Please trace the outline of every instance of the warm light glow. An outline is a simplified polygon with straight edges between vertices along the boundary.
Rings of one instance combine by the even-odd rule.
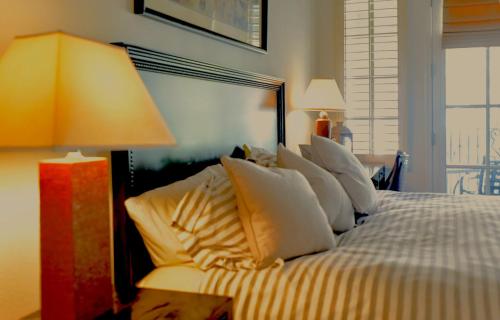
[[[312,79],[306,91],[304,99],[304,109],[313,110],[345,110],[345,103],[341,93],[335,80],[333,79]]]
[[[109,192],[108,165],[106,158],[90,158],[84,161],[72,158],[41,161],[39,165],[40,181],[40,227],[41,239],[40,243],[41,261],[41,319],[59,319],[68,318],[92,319],[108,310],[113,305],[110,256],[111,248],[109,233],[110,228],[108,190]]]
[[[16,38],[4,53],[0,61],[0,147],[51,147],[121,149],[144,146],[157,146],[174,144],[175,140],[168,128],[135,68],[124,49],[61,33],[50,33],[41,35]]]

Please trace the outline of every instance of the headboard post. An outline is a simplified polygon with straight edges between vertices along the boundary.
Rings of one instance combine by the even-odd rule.
[[[286,133],[285,120],[286,116],[285,93],[285,83],[283,82],[280,86],[277,92],[277,116],[278,122],[277,126],[278,132],[278,142],[284,144],[282,145],[286,145]]]
[[[131,151],[114,151],[111,155],[112,168],[113,210],[114,270],[115,289],[119,299],[122,303],[127,303],[133,300],[137,291],[135,284],[137,280],[145,276],[153,267],[152,261],[147,253],[141,237],[133,222],[128,216],[124,203],[128,197],[135,195],[133,189],[134,185],[133,180],[134,169],[131,163]]]
[[[218,163],[219,159],[208,159],[191,163],[177,163],[161,170],[155,171],[136,168],[134,164],[134,150],[116,151],[111,152],[113,199],[114,275],[115,288],[119,301],[126,304],[134,299],[137,291],[135,284],[154,268],[141,236],[126,211],[124,201],[129,197],[138,195],[145,191],[185,178],[203,169],[207,166]],[[126,50],[138,70],[219,82],[268,90],[276,93],[277,142],[285,144],[285,81],[273,77],[224,67],[188,59],[123,43],[116,43]]]

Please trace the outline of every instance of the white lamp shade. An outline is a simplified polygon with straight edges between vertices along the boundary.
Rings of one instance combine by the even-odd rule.
[[[334,79],[312,79],[306,91],[304,98],[304,109],[311,110],[345,110],[345,103],[342,96],[337,84]]]
[[[125,50],[121,48],[57,32],[48,34],[16,38],[7,49],[0,60],[0,147],[46,147],[95,148],[115,150],[146,146],[174,145],[175,140]]]

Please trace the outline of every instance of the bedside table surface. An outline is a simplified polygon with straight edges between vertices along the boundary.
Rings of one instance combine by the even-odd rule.
[[[231,297],[217,296],[213,295],[154,289],[141,289],[138,293],[136,300],[131,304],[120,306],[116,314],[110,312],[96,319],[104,320],[111,319],[120,320],[138,320],[167,319],[212,320],[228,320],[232,319],[233,302]],[[24,320],[40,320],[40,311],[35,312],[20,319]]]
[[[134,319],[132,320],[141,319],[147,320],[152,319],[232,319],[232,298],[228,297],[183,292],[152,289],[143,289],[139,291],[136,301],[130,305],[123,308],[115,317],[117,319]]]

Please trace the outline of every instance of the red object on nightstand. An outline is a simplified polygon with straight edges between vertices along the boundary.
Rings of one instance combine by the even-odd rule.
[[[330,138],[331,122],[331,120],[327,118],[318,118],[315,123],[316,127],[315,129],[316,135],[328,138]]]
[[[110,260],[110,234],[108,190],[108,167],[106,158],[82,158],[73,159],[69,158],[43,161],[40,164],[40,190],[41,274],[41,296],[42,304],[41,309],[42,319],[90,319],[112,309],[112,290]]]

